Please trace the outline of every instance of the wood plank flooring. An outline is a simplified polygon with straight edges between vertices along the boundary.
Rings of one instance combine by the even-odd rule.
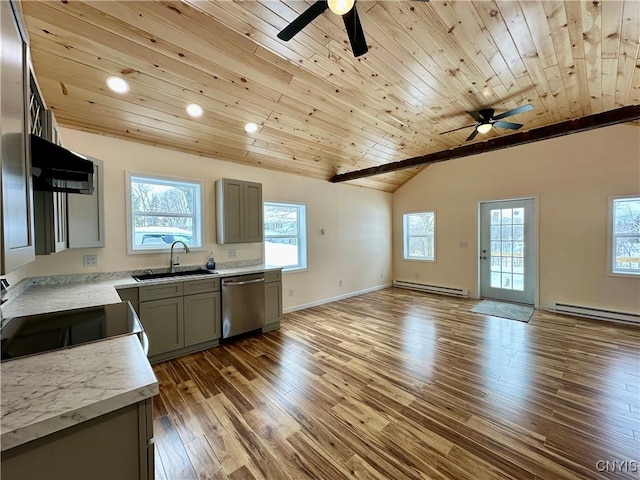
[[[468,312],[478,301],[450,298],[391,288],[285,315],[280,330],[223,344],[219,347],[155,365],[161,392],[154,400],[157,479],[179,480],[194,479],[447,479],[464,480],[493,479],[640,479],[640,327],[536,312],[528,324]]]

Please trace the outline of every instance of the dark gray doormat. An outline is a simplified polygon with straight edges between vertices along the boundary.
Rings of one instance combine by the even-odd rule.
[[[469,310],[472,312],[478,313],[525,322],[529,321],[534,311],[534,308],[529,306],[489,300],[484,300]]]

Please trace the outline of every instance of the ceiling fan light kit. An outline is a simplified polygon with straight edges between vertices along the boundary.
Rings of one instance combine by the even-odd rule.
[[[280,39],[286,41],[290,40],[309,24],[328,9],[342,16],[345,27],[351,46],[354,56],[359,57],[367,52],[368,48],[360,20],[356,9],[355,0],[319,0],[314,3],[276,35]]]
[[[330,10],[334,13],[338,15],[343,15],[352,9],[355,3],[355,0],[328,0],[327,2]]]
[[[468,125],[450,130],[440,133],[442,135],[467,128],[474,127],[472,133],[467,137],[466,141],[474,140],[478,133],[485,134],[489,132],[494,127],[516,130],[522,127],[523,124],[507,122],[502,121],[504,118],[529,111],[534,109],[532,104],[527,104],[497,115],[496,116],[494,108],[486,108],[475,111],[467,112],[477,123]]]
[[[480,123],[482,124],[478,125],[476,129],[479,133],[484,134],[488,133],[492,128],[492,124],[490,123]]]

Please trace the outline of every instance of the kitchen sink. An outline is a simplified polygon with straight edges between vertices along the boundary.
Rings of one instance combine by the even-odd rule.
[[[190,270],[174,272],[155,273],[139,275],[134,275],[133,278],[137,281],[153,280],[179,277],[199,275],[209,275],[218,274],[218,272],[210,270],[200,269]]]

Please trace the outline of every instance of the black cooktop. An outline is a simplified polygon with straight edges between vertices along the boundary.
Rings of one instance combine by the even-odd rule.
[[[66,348],[111,337],[125,334],[142,332],[142,328],[135,312],[128,301],[120,303],[12,318],[5,323],[0,330],[0,357],[2,361],[33,354]]]

